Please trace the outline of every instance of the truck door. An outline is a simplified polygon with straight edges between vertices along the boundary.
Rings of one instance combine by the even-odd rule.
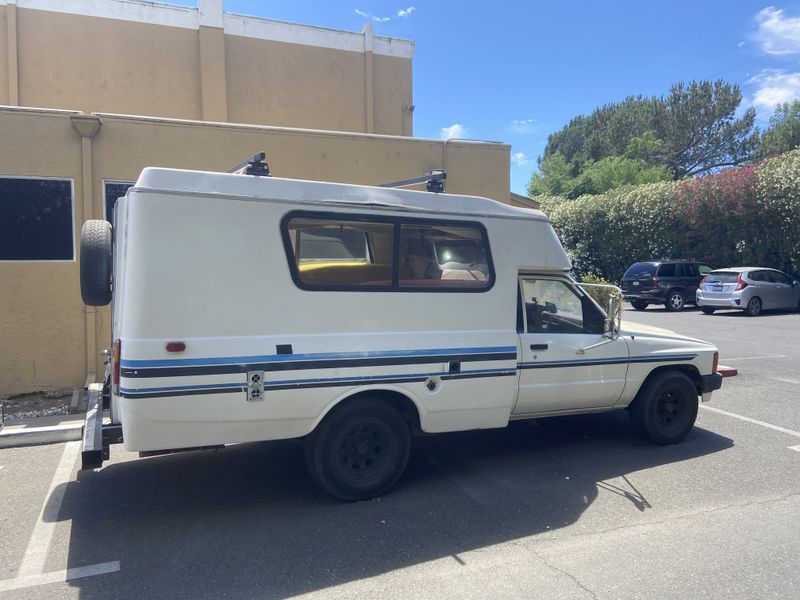
[[[618,401],[624,388],[629,356],[628,346],[622,337],[582,352],[584,348],[607,340],[602,336],[605,316],[591,299],[565,279],[545,276],[522,276],[519,280],[521,320],[519,378],[519,395],[513,414],[520,415],[609,407]]]

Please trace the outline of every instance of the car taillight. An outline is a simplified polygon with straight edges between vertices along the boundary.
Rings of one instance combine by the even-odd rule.
[[[119,395],[120,381],[120,367],[121,345],[121,340],[117,339],[114,344],[113,357],[113,369],[112,374],[113,392],[115,395]]]
[[[712,370],[712,374],[717,372],[717,371],[719,364],[719,353],[715,352],[713,356]]]
[[[737,278],[737,285],[735,289],[735,291],[739,291],[747,287],[748,285],[742,278],[742,274],[739,274]]]
[[[656,288],[659,286],[659,282],[658,282],[657,278],[654,277],[652,280],[652,285],[655,289]]]
[[[706,275],[701,279],[700,284],[702,284],[708,281],[709,277],[709,275]]]

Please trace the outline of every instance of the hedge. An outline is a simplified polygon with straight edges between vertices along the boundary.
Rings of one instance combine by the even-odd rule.
[[[584,196],[572,201],[557,197],[540,197],[543,210],[548,214],[572,261],[577,275],[595,274],[611,281],[619,281],[627,268],[636,261],[663,258],[683,258],[704,261],[718,268],[738,266],[762,266],[776,268],[800,277],[800,148],[750,166],[726,169],[714,175],[695,179],[624,187],[598,195]]]

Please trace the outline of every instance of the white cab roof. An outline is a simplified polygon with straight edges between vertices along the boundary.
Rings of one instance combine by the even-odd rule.
[[[182,170],[150,167],[143,170],[132,191],[161,192],[223,197],[241,199],[279,201],[315,205],[339,205],[343,208],[357,206],[394,210],[477,217],[488,217],[547,221],[546,216],[538,210],[510,206],[487,198],[452,194],[436,194],[429,192],[346,184],[232,174],[213,172]]]

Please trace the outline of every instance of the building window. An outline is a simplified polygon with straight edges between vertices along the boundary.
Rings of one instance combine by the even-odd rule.
[[[105,219],[113,224],[113,212],[114,206],[118,198],[125,196],[128,189],[134,185],[134,182],[128,181],[121,181],[103,180],[104,207],[105,211]]]
[[[494,280],[486,231],[480,224],[421,219],[304,213],[289,213],[283,222],[283,235],[292,274],[296,284],[303,289],[349,291],[371,289],[375,291],[404,291],[481,292],[491,288]]]
[[[53,261],[74,260],[73,192],[71,180],[65,179],[0,177],[0,260],[17,261]]]

